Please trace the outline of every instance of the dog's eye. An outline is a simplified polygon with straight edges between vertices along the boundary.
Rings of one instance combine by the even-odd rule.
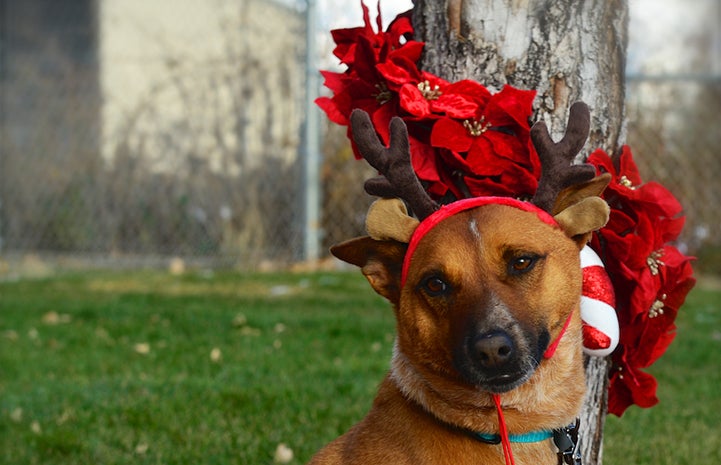
[[[422,289],[430,296],[435,297],[443,295],[447,293],[450,287],[445,281],[440,278],[436,276],[431,276],[423,281],[421,285]]]
[[[509,262],[508,269],[509,274],[514,275],[520,275],[531,271],[537,262],[539,257],[530,255],[522,255],[524,256],[515,257]]]

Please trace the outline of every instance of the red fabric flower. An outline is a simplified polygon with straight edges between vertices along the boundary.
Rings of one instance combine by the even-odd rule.
[[[348,126],[350,114],[354,108],[361,108],[370,114],[376,128],[384,141],[388,142],[388,126],[391,118],[398,113],[398,96],[389,90],[387,82],[374,66],[366,66],[368,60],[374,60],[375,52],[371,43],[365,36],[359,36],[356,45],[353,49],[357,56],[362,56],[366,58],[354,60],[359,64],[349,68],[345,73],[323,72],[325,83],[334,93],[333,97],[321,97],[315,100],[320,108],[324,110],[331,120],[338,124]],[[351,135],[349,126],[348,132],[349,138]],[[356,150],[356,157],[360,157]]]
[[[479,98],[486,100],[490,97],[490,92],[484,87],[473,81],[465,80],[452,84],[440,78],[429,73],[423,72],[419,79],[410,81],[404,84],[400,90],[401,107],[415,118],[425,118],[436,119],[444,115],[453,118],[465,119],[473,117],[478,110]]]
[[[432,146],[445,150],[445,160],[464,175],[473,178],[495,178],[494,182],[480,183],[486,185],[485,192],[492,184],[499,184],[504,174],[508,178],[509,170],[516,171],[510,178],[512,182],[504,190],[511,188],[518,195],[527,195],[535,192],[537,178],[540,173],[540,165],[536,152],[530,149],[530,128],[529,119],[532,113],[532,103],[535,96],[535,91],[523,91],[506,85],[500,92],[491,95],[486,88],[469,80],[458,94],[458,98],[475,104],[475,108],[471,105],[467,105],[469,111],[464,114],[455,114],[448,112],[437,120],[433,127],[430,142]],[[473,196],[482,195],[476,188],[479,182],[471,182],[470,188]]]
[[[394,21],[390,24],[387,31],[382,31],[382,18],[379,1],[377,5],[376,31],[370,21],[370,15],[368,7],[361,0],[361,6],[363,13],[363,26],[359,27],[332,30],[331,35],[336,45],[333,54],[340,59],[341,63],[353,67],[358,57],[355,49],[361,37],[365,38],[371,46],[374,53],[374,62],[384,62],[383,54],[387,54],[389,49],[394,50],[403,47],[403,39],[410,39],[413,33],[413,29],[410,17],[411,11],[398,15]],[[418,54],[421,50],[415,50]]]
[[[629,406],[634,404],[644,408],[652,407],[658,403],[658,399],[655,394],[657,389],[657,381],[652,375],[636,369],[633,365],[625,364],[621,364],[611,373],[610,378],[609,396],[608,407],[610,413],[620,416]],[[619,346],[614,353],[615,354],[623,354],[623,348]],[[622,358],[622,355],[616,356]]]
[[[381,30],[382,20],[378,3],[377,33],[371,24],[368,8],[362,3],[364,24],[362,27],[339,29],[330,31],[337,45],[333,52],[348,69],[342,73],[324,71],[325,84],[333,93],[333,97],[321,97],[316,100],[316,104],[325,111],[331,121],[348,127],[350,114],[354,108],[360,108],[369,113],[383,141],[388,143],[388,127],[391,118],[399,113],[397,91],[403,84],[397,82],[404,74],[407,79],[421,75],[414,64],[418,61],[424,44],[410,40],[413,31],[410,19],[410,12],[398,16],[389,26],[386,32]],[[357,158],[361,158],[357,148],[353,147]],[[347,134],[352,141],[350,127]]]
[[[613,179],[603,195],[612,209],[609,223],[595,235],[592,245],[603,256],[617,296],[617,310],[620,328],[619,348],[612,355],[614,368],[611,374],[609,393],[609,411],[619,416],[632,404],[647,408],[657,403],[655,378],[640,370],[650,366],[665,352],[675,336],[675,320],[677,312],[695,282],[690,264],[691,258],[682,254],[669,243],[677,238],[684,223],[680,205],[670,192],[657,183],[642,183],[630,149],[624,146],[621,155],[614,160],[600,149],[594,152],[587,160],[596,166],[599,172],[610,172]]]
[[[524,139],[528,137],[530,126],[528,121],[532,111],[532,103],[536,92],[519,90],[506,85],[501,92],[491,95],[486,88],[474,82],[465,89],[468,93],[464,96],[467,101],[475,101],[476,105],[472,112],[468,112],[463,119],[445,116],[439,119],[434,126],[431,135],[431,144],[435,147],[444,148],[457,153],[466,153],[465,159],[476,175],[499,175],[508,161],[531,168],[530,158]]]

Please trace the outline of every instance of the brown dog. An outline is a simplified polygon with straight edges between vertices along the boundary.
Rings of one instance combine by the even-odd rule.
[[[532,135],[545,169],[535,201],[546,203],[549,213],[514,199],[471,202],[450,212],[435,205],[414,187],[413,193],[401,188],[396,194],[408,200],[414,210],[430,212],[420,224],[406,216],[398,227],[390,216],[372,219],[389,233],[354,239],[331,248],[334,256],[360,267],[373,289],[392,303],[397,321],[397,334],[391,367],[366,418],[323,449],[312,459],[311,464],[504,464],[504,447],[487,439],[498,434],[500,409],[511,437],[532,432],[547,432],[566,426],[576,418],[583,400],[584,384],[579,306],[582,280],[578,254],[591,232],[606,223],[609,208],[597,197],[608,182],[607,176],[594,178],[586,167],[568,165],[585,141],[588,129],[587,108],[574,106],[565,138],[555,145],[544,127],[535,126]],[[355,111],[352,118],[354,136],[363,156],[384,174],[390,185],[401,186],[397,179],[408,174],[408,169],[390,165],[408,158],[405,128],[399,119],[391,123],[391,148],[381,147],[366,116]],[[541,434],[538,441],[511,443],[515,464],[557,464],[557,449],[548,435]],[[499,395],[501,407],[494,405],[493,394]],[[555,354],[547,349],[557,343]]]

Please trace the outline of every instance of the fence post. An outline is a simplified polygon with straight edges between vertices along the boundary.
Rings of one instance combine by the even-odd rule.
[[[316,25],[316,0],[306,0],[306,19],[305,92],[305,121],[302,153],[303,173],[302,194],[304,199],[303,206],[303,260],[312,262],[318,259],[320,255],[320,196],[321,192],[319,174],[320,157],[319,148],[319,111],[316,107],[314,101],[318,95],[319,75],[317,68]]]

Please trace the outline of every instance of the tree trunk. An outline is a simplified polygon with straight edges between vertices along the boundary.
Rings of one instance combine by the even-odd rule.
[[[498,90],[505,84],[524,89],[536,89],[538,94],[535,104],[537,119],[544,119],[556,141],[562,134],[567,120],[567,110],[574,101],[581,100],[589,105],[592,117],[590,137],[581,155],[586,156],[594,149],[601,148],[608,153],[617,153],[625,138],[624,81],[628,10],[625,0],[588,0],[581,2],[570,0],[416,0],[414,20],[417,39],[426,42],[421,68],[451,81],[470,78]],[[607,407],[609,360],[592,357],[586,360],[586,370],[588,391],[581,420],[582,452],[584,465],[601,465],[603,429]]]

